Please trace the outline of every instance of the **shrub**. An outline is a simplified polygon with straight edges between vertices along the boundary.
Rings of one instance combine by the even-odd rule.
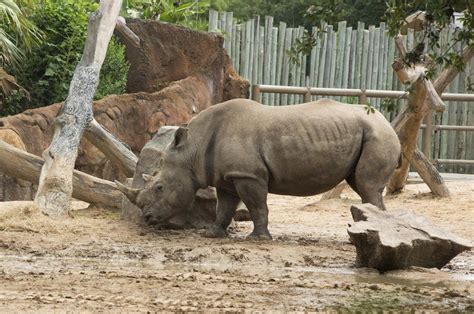
[[[44,42],[37,47],[33,48],[19,69],[10,69],[10,73],[17,77],[18,82],[30,92],[31,98],[31,107],[40,107],[65,100],[68,93],[69,85],[75,68],[81,57],[86,36],[89,13],[97,9],[98,5],[92,1],[84,0],[44,0],[37,3],[29,18],[44,34]],[[97,96],[102,97],[108,94],[124,92],[128,70],[128,66],[124,56],[124,47],[117,40],[113,39],[109,46],[102,70]],[[9,103],[18,109],[18,104]]]

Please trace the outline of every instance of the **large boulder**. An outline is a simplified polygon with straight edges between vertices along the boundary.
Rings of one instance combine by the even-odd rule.
[[[214,104],[234,98],[249,98],[249,82],[236,74],[231,65],[231,61],[223,47],[223,37],[215,33],[200,32],[176,25],[148,20],[131,19],[127,21],[127,25],[140,39],[140,47],[136,47],[133,43],[128,41],[128,37],[120,36],[126,47],[126,56],[130,64],[127,86],[127,92],[136,92],[140,91],[153,92],[165,88],[172,82],[191,76],[204,80],[212,87],[212,103]]]
[[[383,271],[407,268],[411,266],[416,266],[430,268],[434,267],[441,268],[457,255],[462,252],[471,248],[473,244],[433,224],[427,219],[408,210],[382,211],[372,204],[352,205],[351,212],[355,222],[347,229],[352,243],[356,246],[357,256],[356,263],[358,267],[368,267]]]

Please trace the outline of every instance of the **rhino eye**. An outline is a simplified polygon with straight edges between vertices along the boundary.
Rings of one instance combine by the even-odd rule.
[[[163,191],[163,185],[159,184],[158,183],[155,187],[155,190],[159,192]]]

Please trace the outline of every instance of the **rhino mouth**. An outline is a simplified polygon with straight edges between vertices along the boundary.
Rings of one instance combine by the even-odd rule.
[[[146,223],[150,225],[166,225],[169,221],[171,219],[176,216],[175,214],[171,214],[164,216],[158,216],[154,215],[150,209],[144,207],[143,212],[143,217]]]

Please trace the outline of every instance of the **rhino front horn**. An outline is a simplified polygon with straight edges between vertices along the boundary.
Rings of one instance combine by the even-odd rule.
[[[121,191],[122,193],[126,195],[129,200],[133,203],[137,202],[136,201],[136,199],[140,190],[139,189],[131,188],[123,184],[116,180],[115,181],[115,182],[117,189]]]

